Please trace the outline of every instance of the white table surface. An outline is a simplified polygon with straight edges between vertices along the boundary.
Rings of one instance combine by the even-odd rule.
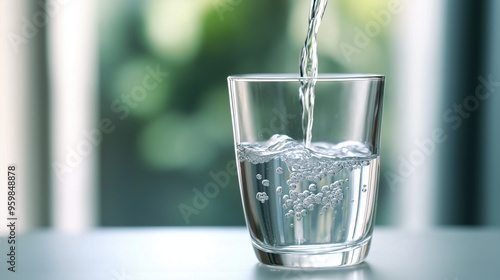
[[[254,255],[246,227],[168,227],[164,228],[129,228],[101,229],[81,234],[67,234],[50,231],[38,232],[17,236],[17,272],[13,273],[7,270],[7,241],[5,237],[0,238],[0,280],[30,279],[71,280],[85,279],[98,280],[211,279],[383,279],[463,280],[467,279],[496,280],[500,279],[500,228],[478,228],[456,227],[440,228],[418,232],[379,227],[375,229],[371,250],[365,263],[349,268],[316,270],[278,269],[260,265]]]

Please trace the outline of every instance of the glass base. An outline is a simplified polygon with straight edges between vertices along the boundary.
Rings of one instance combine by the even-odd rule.
[[[311,253],[270,252],[253,244],[254,250],[259,261],[264,264],[272,266],[299,268],[319,268],[342,267],[355,265],[363,262],[368,254],[371,242],[371,237],[367,240],[352,247],[347,247],[341,250],[337,250],[325,253],[323,252],[315,254]]]

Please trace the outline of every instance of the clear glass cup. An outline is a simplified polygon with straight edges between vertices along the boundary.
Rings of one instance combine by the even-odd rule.
[[[263,263],[269,265],[293,267],[324,267],[347,266],[362,262],[367,256],[371,241],[376,208],[379,168],[380,133],[385,76],[368,74],[324,74],[316,78],[311,145],[305,145],[303,125],[303,111],[299,91],[300,85],[312,81],[297,75],[273,74],[232,76],[228,77],[229,90],[240,188],[246,221],[257,258]]]

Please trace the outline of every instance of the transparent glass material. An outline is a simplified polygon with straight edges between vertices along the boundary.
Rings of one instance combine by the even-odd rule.
[[[259,260],[268,265],[295,267],[329,267],[353,265],[362,262],[366,257],[369,250],[374,222],[378,187],[380,132],[384,83],[384,76],[367,74],[321,74],[315,81],[315,91],[311,145],[304,140],[303,109],[299,93],[300,85],[312,81],[293,75],[262,75],[245,75],[228,77],[230,99],[240,188],[246,220],[254,249]]]

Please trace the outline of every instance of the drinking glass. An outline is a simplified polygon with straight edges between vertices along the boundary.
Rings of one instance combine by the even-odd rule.
[[[378,187],[381,120],[385,76],[372,74],[323,74],[314,79],[285,74],[231,75],[228,80],[239,183],[246,221],[255,253],[260,262],[268,265],[292,267],[324,267],[347,266],[362,262],[367,256],[372,238]],[[305,106],[300,97],[300,88],[305,85],[312,85],[315,93],[309,106]],[[307,115],[312,117],[310,144],[306,141]]]

